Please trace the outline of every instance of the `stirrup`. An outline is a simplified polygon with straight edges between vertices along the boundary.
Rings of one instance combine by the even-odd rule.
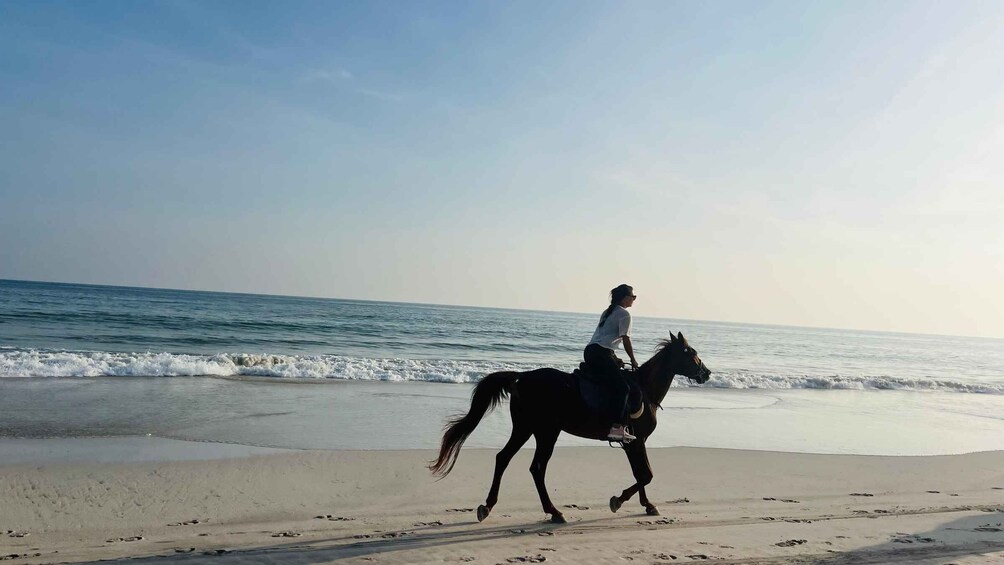
[[[608,433],[606,440],[612,443],[621,443],[625,445],[638,438],[626,430],[626,427],[620,427],[621,431],[621,435],[619,436],[612,434]]]

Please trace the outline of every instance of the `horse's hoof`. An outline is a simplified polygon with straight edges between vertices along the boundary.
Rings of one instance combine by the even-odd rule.
[[[611,497],[609,505],[612,512],[616,513],[620,507],[621,507],[622,503],[617,496]]]
[[[477,518],[480,523],[489,515],[490,511],[488,507],[484,505],[480,505],[477,509]]]
[[[646,507],[646,514],[650,516],[659,516],[661,515],[658,509],[653,505],[651,505]]]
[[[566,519],[560,514],[552,514],[551,517],[550,522],[553,523],[559,524],[563,524],[567,523]]]

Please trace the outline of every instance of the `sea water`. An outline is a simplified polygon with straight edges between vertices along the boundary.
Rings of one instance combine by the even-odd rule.
[[[472,385],[489,372],[543,367],[574,368],[602,310],[585,314],[30,282],[0,280],[0,438],[33,438],[145,436],[304,449],[403,449],[436,447],[444,418],[467,408]],[[682,332],[714,374],[708,383],[698,386],[678,376],[659,416],[660,426],[648,443],[655,446],[682,445],[831,453],[928,454],[1004,449],[1004,340],[980,338],[756,325],[646,317],[642,302],[634,308],[633,341],[640,362],[672,333]],[[467,445],[498,448],[509,433],[508,414],[502,409],[488,417]],[[565,436],[561,444],[586,445],[597,443]]]

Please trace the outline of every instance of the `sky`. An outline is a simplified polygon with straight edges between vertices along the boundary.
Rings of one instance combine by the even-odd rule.
[[[513,1],[459,2],[0,1],[0,278],[584,312],[600,312],[612,287],[626,281],[637,290],[636,316],[998,337],[1004,333],[1004,2],[689,2]]]

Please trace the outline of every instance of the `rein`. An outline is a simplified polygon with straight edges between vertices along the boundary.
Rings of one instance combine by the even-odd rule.
[[[667,361],[661,357],[669,355],[668,344],[634,372],[636,373],[646,373],[637,377],[638,382],[642,391],[643,401],[647,401],[657,409],[664,409],[661,405],[661,401],[665,398],[675,378],[676,374],[672,373],[667,377],[665,390],[661,392],[662,400],[655,401],[658,376],[656,375],[662,371]],[[681,374],[693,383],[695,378]],[[650,364],[652,364],[651,368],[646,367]]]

